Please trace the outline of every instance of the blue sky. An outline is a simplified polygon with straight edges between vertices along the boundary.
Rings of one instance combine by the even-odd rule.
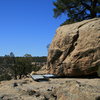
[[[10,54],[8,53],[12,52],[17,56],[22,56],[27,53],[32,55],[33,56],[47,56],[47,50],[46,46],[51,42],[55,34],[56,29],[57,29],[62,22],[66,20],[65,19],[64,17],[60,17],[56,19],[54,18],[53,17],[53,9],[54,7],[52,3],[55,0],[0,0],[0,56],[4,56],[6,54]]]

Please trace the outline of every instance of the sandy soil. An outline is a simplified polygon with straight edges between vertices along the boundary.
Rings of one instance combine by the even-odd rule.
[[[71,85],[72,88],[76,88],[77,85],[81,84],[88,86],[92,86],[90,87],[86,87],[90,89],[91,88],[96,88],[92,91],[95,91],[95,97],[98,96],[100,96],[100,79],[97,78],[93,79],[88,79],[72,78],[60,78],[50,79],[49,81],[45,81],[37,82],[31,79],[32,78],[27,78],[25,79],[20,80],[16,80],[4,81],[0,82],[0,100],[62,100],[64,99],[60,99],[59,96],[57,96],[58,91],[62,91],[60,89],[63,88],[65,89],[66,87],[66,92]],[[67,99],[65,97],[65,100],[75,100],[73,99],[69,99],[71,98]],[[70,86],[67,88],[68,84]],[[64,92],[63,94],[65,93],[66,94],[64,91],[65,91],[64,89],[63,91]],[[95,100],[97,99],[93,99],[91,100]],[[75,90],[77,93],[76,89]],[[72,94],[72,91],[70,91],[71,92]],[[69,89],[71,90],[71,88]],[[52,93],[52,97],[51,95]],[[55,95],[56,93],[56,97]],[[82,100],[84,100],[83,98]]]

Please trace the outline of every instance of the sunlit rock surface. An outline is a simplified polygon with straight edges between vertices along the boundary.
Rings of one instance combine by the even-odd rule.
[[[56,32],[55,36],[49,48],[48,59],[48,69],[49,73],[55,74],[61,76],[77,76],[90,75],[96,73],[97,71],[100,67],[100,19],[98,18],[94,18],[96,19],[85,20],[81,22],[76,23],[68,25],[65,25],[58,28]]]

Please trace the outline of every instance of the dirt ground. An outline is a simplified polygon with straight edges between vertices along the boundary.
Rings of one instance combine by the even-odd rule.
[[[100,80],[99,78],[89,79],[83,78],[85,79],[77,78],[61,78],[49,79],[49,81],[43,81],[37,82],[33,80],[30,78],[24,78],[26,79],[18,80],[2,81],[0,83],[0,100],[100,100]],[[78,96],[79,94],[79,98]],[[81,98],[83,99],[80,99]]]

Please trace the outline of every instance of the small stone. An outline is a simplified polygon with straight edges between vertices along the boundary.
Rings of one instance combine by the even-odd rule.
[[[13,83],[13,87],[17,87],[19,85],[17,83]]]

